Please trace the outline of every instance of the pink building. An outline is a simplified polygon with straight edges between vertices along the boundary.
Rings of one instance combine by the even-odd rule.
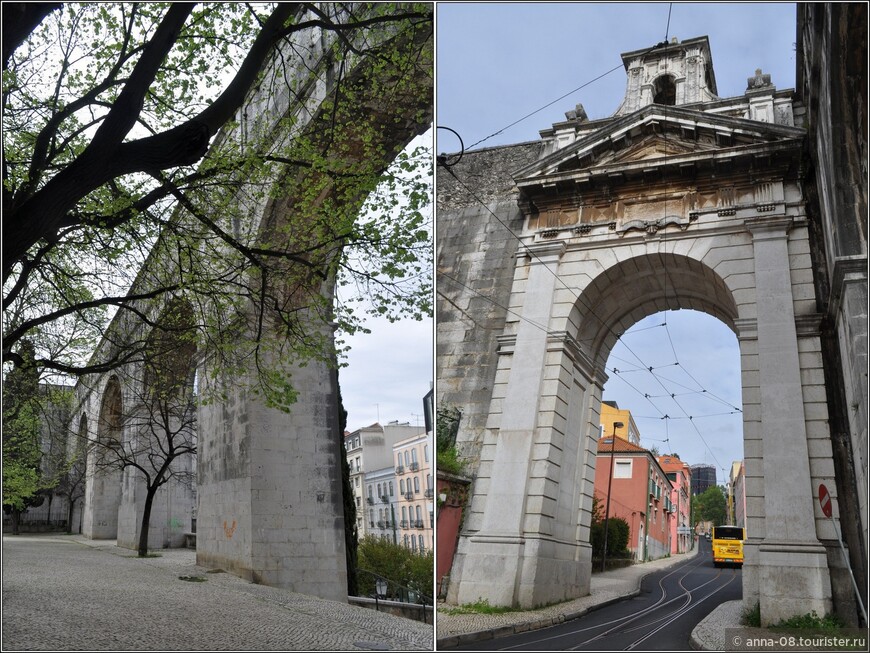
[[[648,450],[617,437],[614,451],[613,438],[609,436],[599,439],[595,468],[595,494],[605,511],[608,504],[608,487],[610,487],[609,516],[623,518],[629,525],[629,538],[628,547],[637,560],[651,560],[663,557],[670,552],[671,516],[677,510],[670,500],[672,486],[660,464]]]
[[[694,541],[693,533],[690,522],[691,511],[690,507],[691,495],[691,467],[676,455],[672,454],[658,457],[659,464],[666,474],[672,485],[670,500],[675,509],[671,516],[671,553],[683,553],[688,551],[692,548]]]

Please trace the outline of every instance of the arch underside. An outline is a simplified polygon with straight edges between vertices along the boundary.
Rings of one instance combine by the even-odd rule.
[[[738,317],[738,310],[731,292],[721,277],[703,263],[685,256],[670,254],[656,254],[632,258],[622,262],[598,276],[583,291],[575,305],[570,320],[579,343],[588,353],[596,369],[603,370],[611,351],[620,336],[641,319],[661,311],[687,309],[703,312],[720,320],[736,333],[735,322]]]

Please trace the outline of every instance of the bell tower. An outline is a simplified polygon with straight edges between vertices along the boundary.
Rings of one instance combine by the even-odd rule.
[[[663,42],[653,47],[621,54],[627,75],[627,86],[624,100],[614,115],[619,116],[627,115],[651,104],[672,105],[683,105],[707,102],[718,99],[711,52],[708,37],[702,36],[680,42],[674,37],[670,43]]]

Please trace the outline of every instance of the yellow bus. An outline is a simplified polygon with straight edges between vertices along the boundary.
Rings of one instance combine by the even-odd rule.
[[[726,525],[724,526],[714,526],[712,534],[712,541],[713,563],[716,568],[722,565],[730,564],[742,566],[743,562],[743,543],[745,536],[744,528],[735,526]]]

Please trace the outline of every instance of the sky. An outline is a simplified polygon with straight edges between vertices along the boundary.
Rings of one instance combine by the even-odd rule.
[[[565,112],[582,103],[590,119],[608,118],[616,111],[624,95],[626,78],[620,54],[652,46],[664,40],[709,36],[719,97],[742,96],[749,78],[760,67],[778,89],[795,88],[796,7],[791,3],[439,3],[437,7],[436,125],[457,131],[467,149],[539,140],[539,131],[565,119]],[[613,400],[631,411],[640,432],[642,447],[656,447],[660,453],[678,453],[684,462],[714,464],[721,484],[733,461],[743,458],[739,353],[735,335],[722,322],[696,311],[674,311],[650,316],[630,329],[611,354],[603,400]],[[436,152],[451,153],[460,150],[458,138],[446,129],[436,129]]]

